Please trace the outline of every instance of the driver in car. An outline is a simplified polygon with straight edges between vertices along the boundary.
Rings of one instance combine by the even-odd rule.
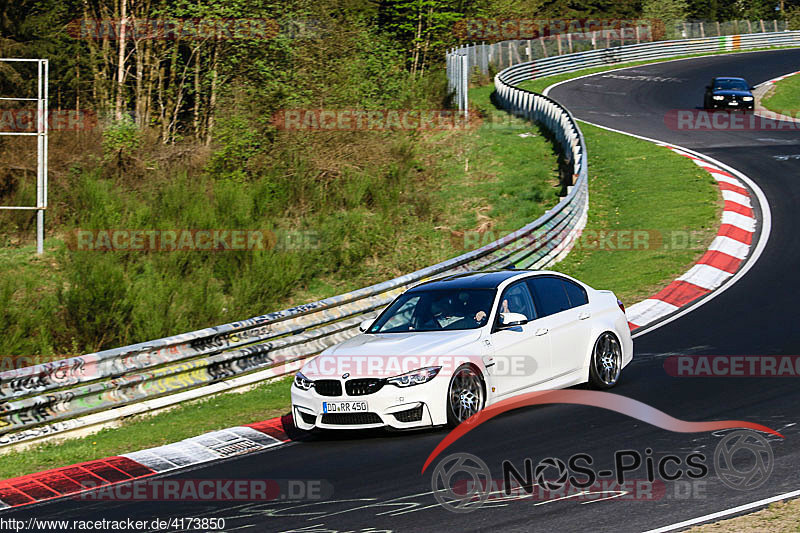
[[[481,323],[487,316],[487,312],[480,310],[475,314],[474,318],[476,322]],[[508,313],[510,312],[507,299],[504,299],[501,305],[500,313]]]

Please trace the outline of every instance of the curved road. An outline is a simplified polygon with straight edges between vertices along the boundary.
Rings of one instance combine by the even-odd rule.
[[[800,49],[709,57],[637,67],[576,80],[558,86],[550,94],[580,119],[688,147],[716,158],[754,179],[766,194],[772,211],[772,233],[759,262],[735,285],[689,314],[635,339],[636,356],[615,392],[647,403],[678,418],[696,421],[742,419],[763,424],[782,432],[785,438],[769,437],[775,458],[773,473],[762,486],[748,491],[729,489],[716,476],[712,465],[708,476],[691,487],[685,479],[666,483],[664,496],[653,501],[633,501],[624,499],[536,501],[491,501],[469,514],[454,513],[439,507],[430,492],[432,467],[420,474],[425,459],[447,432],[439,430],[416,433],[325,436],[169,476],[186,479],[321,479],[333,495],[312,503],[193,502],[101,502],[65,500],[37,505],[2,515],[6,518],[142,519],[200,516],[226,518],[226,531],[456,531],[500,529],[510,531],[643,531],[737,506],[800,488],[796,465],[800,464],[800,383],[797,378],[675,378],[664,372],[664,356],[672,354],[772,355],[800,353],[800,333],[794,276],[800,269],[800,241],[794,234],[800,195],[800,159],[779,160],[773,156],[800,154],[800,135],[793,131],[748,131],[726,132],[676,131],[667,127],[662,117],[672,109],[693,109],[702,102],[702,89],[714,75],[743,75],[753,84],[799,69]],[[578,452],[592,455],[597,470],[613,468],[615,451],[629,449],[662,458],[668,452],[684,458],[695,450],[710,458],[722,435],[673,433],[607,410],[568,405],[552,405],[510,412],[477,428],[445,451],[435,462],[455,451],[472,453],[487,463],[494,478],[502,479],[502,461],[508,459],[522,472],[524,458],[531,458],[534,465],[547,456],[567,459]],[[644,466],[628,478],[644,479]]]

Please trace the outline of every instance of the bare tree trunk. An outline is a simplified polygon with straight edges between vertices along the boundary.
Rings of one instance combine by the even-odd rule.
[[[414,41],[414,46],[412,64],[412,76],[415,78],[418,67],[420,52],[420,43],[422,31],[422,12],[420,9],[418,12],[418,22],[417,29]]]
[[[176,97],[173,89],[175,81],[177,66],[178,53],[180,44],[180,40],[176,38],[170,59],[168,77],[165,86],[164,97],[164,109],[162,115],[162,142],[165,144],[171,141],[173,132],[171,120],[168,117],[169,110],[174,108]]]
[[[211,67],[211,83],[208,110],[208,119],[205,144],[209,146],[212,140],[215,118],[217,96],[218,74],[218,51],[219,43],[216,42],[213,49]]]
[[[144,45],[145,52],[144,64],[147,71],[147,78],[146,83],[145,98],[143,106],[143,117],[142,121],[145,126],[149,126],[152,113],[153,103],[153,86],[154,82],[157,78],[158,63],[154,62],[153,48],[153,44],[152,40],[145,40]]]
[[[200,127],[200,101],[201,97],[200,76],[200,64],[201,54],[199,49],[195,57],[194,74],[194,91],[193,114],[193,126],[195,138],[199,140],[201,136]]]
[[[121,4],[120,30],[117,78],[116,115],[116,120],[121,120],[123,111],[123,99],[125,76],[125,62],[126,40],[127,8],[127,0],[120,0]]]

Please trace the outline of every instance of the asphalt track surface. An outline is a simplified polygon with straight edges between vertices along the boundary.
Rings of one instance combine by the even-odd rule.
[[[186,479],[291,479],[324,480],[332,496],[309,502],[99,502],[65,499],[5,512],[0,517],[94,520],[211,517],[225,518],[225,531],[466,531],[470,530],[539,531],[643,531],[800,489],[800,425],[800,383],[797,378],[680,378],[667,375],[663,362],[669,354],[781,355],[800,353],[796,275],[800,268],[800,241],[795,234],[800,216],[800,159],[778,159],[774,156],[800,154],[800,135],[795,131],[676,131],[667,127],[662,117],[672,109],[693,109],[701,105],[703,88],[714,75],[744,76],[753,85],[800,68],[800,49],[716,56],[655,64],[575,80],[556,87],[550,94],[582,120],[684,146],[702,152],[746,174],[763,189],[772,211],[772,231],[763,254],[753,268],[735,285],[685,316],[635,339],[635,358],[614,393],[643,401],[680,419],[696,421],[739,419],[763,424],[781,432],[786,438],[769,437],[775,458],[773,472],[761,487],[745,491],[728,488],[716,476],[714,468],[689,498],[683,497],[687,482],[667,482],[664,496],[652,502],[616,498],[590,502],[580,499],[491,501],[470,513],[454,513],[439,506],[431,493],[431,474],[438,461],[454,452],[468,452],[484,460],[495,478],[502,478],[502,461],[508,459],[521,471],[524,458],[531,458],[534,465],[547,456],[567,459],[578,452],[592,455],[597,470],[612,468],[616,449],[653,450],[653,455],[704,453],[709,461],[722,434],[669,432],[615,412],[584,406],[554,405],[527,408],[504,414],[469,433],[445,451],[423,475],[422,464],[447,432],[443,430],[390,434],[326,435],[168,476]],[[627,479],[644,479],[644,466]]]

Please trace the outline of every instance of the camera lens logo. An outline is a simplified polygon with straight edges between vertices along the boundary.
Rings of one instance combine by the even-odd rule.
[[[489,496],[491,488],[491,473],[486,463],[474,455],[465,453],[456,453],[448,456],[438,463],[432,474],[431,487],[436,499],[444,508],[457,513],[467,513],[475,510],[485,503]]]
[[[548,490],[552,491],[561,489],[566,483],[569,475],[569,471],[566,464],[560,459],[551,457],[541,460],[534,470],[534,475],[538,485]]]
[[[721,481],[729,487],[739,490],[752,490],[766,482],[773,470],[774,456],[770,445],[766,438],[754,431],[742,430],[727,435],[717,446],[714,453],[714,462],[715,470]]]

